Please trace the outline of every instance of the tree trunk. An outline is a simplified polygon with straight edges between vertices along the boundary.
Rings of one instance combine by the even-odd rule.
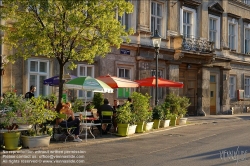
[[[63,87],[63,79],[62,81],[63,73],[63,69],[64,65],[59,62],[59,68],[60,66],[59,75],[59,92],[58,103],[61,103],[62,101]]]

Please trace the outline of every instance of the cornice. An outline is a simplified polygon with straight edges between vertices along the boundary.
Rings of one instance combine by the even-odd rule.
[[[201,1],[199,0],[179,0],[184,4],[188,4],[189,5],[196,6],[196,7],[200,5],[201,5]]]
[[[227,4],[229,4],[239,7],[244,8],[242,9],[250,10],[250,5],[249,5],[237,0],[231,0],[227,2],[229,3]]]

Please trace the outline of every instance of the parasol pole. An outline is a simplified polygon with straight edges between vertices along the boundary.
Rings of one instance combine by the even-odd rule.
[[[86,94],[87,91],[85,91],[84,95],[85,99],[84,106],[84,110],[85,118],[87,118],[86,104],[87,97]],[[86,119],[86,123],[85,126],[86,124],[85,133],[85,140],[87,143],[87,121]]]

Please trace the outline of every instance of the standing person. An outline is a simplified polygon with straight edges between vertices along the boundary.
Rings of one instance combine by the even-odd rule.
[[[25,94],[25,98],[28,99],[32,99],[30,98],[34,97],[34,93],[36,90],[36,86],[32,85],[30,87],[30,91]]]
[[[113,110],[112,106],[110,106],[108,99],[105,98],[104,100],[104,104],[99,107],[97,113],[99,117],[99,120],[95,120],[95,123],[101,123],[102,113],[102,111],[113,111],[114,113],[114,108]],[[97,125],[98,130],[101,132],[103,133],[101,134],[107,134],[107,133],[110,129],[112,125],[113,124],[108,124],[108,127],[107,125],[106,130],[102,130],[102,126],[101,125]],[[102,122],[105,123],[105,122],[106,121]]]
[[[117,109],[121,106],[119,104],[119,100],[116,100],[115,98],[114,103],[113,110],[114,108],[113,120],[114,132],[117,132],[117,128],[116,115]]]

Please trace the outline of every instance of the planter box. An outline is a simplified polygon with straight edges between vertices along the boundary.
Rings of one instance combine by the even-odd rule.
[[[152,120],[154,121],[153,126],[154,129],[159,129],[160,124],[160,120],[156,119]]]
[[[170,121],[171,120],[161,120],[160,125],[161,128],[169,127]]]
[[[31,129],[32,127],[32,125],[24,124],[16,124],[18,125],[18,129]]]
[[[130,125],[128,131],[128,135],[130,135],[135,134],[136,128],[137,125]]]
[[[50,138],[52,138],[48,135],[36,136],[23,136],[22,134],[21,138],[23,145],[23,147],[28,148],[43,147],[48,147],[50,143]]]
[[[143,130],[145,122],[138,122],[136,128],[136,133],[142,133],[145,131]]]
[[[187,121],[187,118],[180,118],[179,123],[179,125],[185,125]]]
[[[149,131],[153,129],[153,126],[154,122],[148,122],[144,124],[144,131]]]
[[[20,132],[5,132],[7,133],[3,133],[4,144],[3,148],[6,150],[18,150],[22,147],[18,147],[20,135]]]
[[[180,119],[180,118],[179,116],[176,120],[176,125],[179,125]]]
[[[176,122],[177,118],[171,118],[170,121],[170,126],[176,126]]]
[[[129,125],[130,124],[117,124],[118,133],[116,134],[119,136],[127,136],[128,135]]]

